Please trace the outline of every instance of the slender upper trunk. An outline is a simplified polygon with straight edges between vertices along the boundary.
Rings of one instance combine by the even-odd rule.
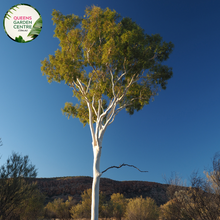
[[[99,192],[100,174],[100,164],[101,150],[101,146],[97,142],[97,145],[94,145],[93,143],[93,154],[94,158],[93,165],[93,178],[92,191],[92,195],[91,212],[91,220],[98,220],[99,204]]]

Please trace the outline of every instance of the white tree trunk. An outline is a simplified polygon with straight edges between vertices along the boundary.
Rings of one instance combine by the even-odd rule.
[[[101,146],[99,146],[100,142],[98,145],[98,142],[96,146],[95,147],[93,143],[93,154],[94,158],[93,165],[93,177],[92,192],[92,196],[91,213],[91,220],[98,220],[99,204],[99,190],[100,176],[100,166],[101,150]]]

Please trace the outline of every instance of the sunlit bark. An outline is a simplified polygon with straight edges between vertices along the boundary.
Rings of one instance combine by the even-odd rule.
[[[98,145],[93,145],[93,153],[94,157],[93,166],[93,178],[92,191],[92,195],[91,212],[91,220],[98,220],[99,204],[99,192],[100,176],[101,178],[100,171],[100,165],[101,151],[101,147]]]

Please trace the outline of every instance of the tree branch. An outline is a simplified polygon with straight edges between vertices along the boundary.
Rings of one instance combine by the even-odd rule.
[[[100,116],[101,107],[102,103],[102,99],[99,99],[98,102],[98,109],[97,116],[96,127],[95,136],[98,141],[98,137],[100,132],[100,128],[102,124],[102,120],[103,120]]]
[[[122,76],[118,77],[118,78],[116,82],[116,83],[121,80],[123,76],[127,74],[126,67],[125,68],[126,56],[124,59],[124,63],[123,64],[124,70],[125,72],[120,75]]]
[[[73,79],[73,81],[70,86],[72,89],[73,87],[73,89],[77,94],[81,94],[80,93],[77,89],[76,87],[80,88],[79,87],[79,86]]]
[[[85,92],[82,84],[80,80],[77,78],[77,80],[79,84],[79,88],[82,94],[85,96]]]
[[[111,75],[112,89],[113,94],[114,98],[116,97],[115,94],[115,87],[114,81],[113,77],[114,79],[113,74],[111,70],[109,70]]]
[[[149,60],[149,61],[155,59],[157,56],[157,54],[153,54],[155,55],[150,59]]]
[[[103,119],[111,108],[112,108],[116,101],[115,97],[113,100],[111,100],[107,108],[100,116],[101,119]]]
[[[107,171],[112,168],[117,168],[118,169],[124,166],[127,166],[132,167],[136,169],[141,172],[149,172],[147,171],[142,171],[135,166],[134,165],[124,164],[124,163],[118,166],[113,166],[109,167],[105,170],[103,172],[102,171],[100,175],[101,175]]]
[[[134,83],[133,81],[135,77],[135,74],[134,74],[131,79],[129,83],[125,89],[123,94],[122,94],[120,98],[118,98],[118,101],[122,101],[120,100],[123,99],[131,85]]]
[[[94,96],[96,95],[93,95],[92,103],[92,107],[97,117],[97,113],[94,105]]]
[[[88,93],[91,82],[91,81],[93,77],[95,72],[94,71],[91,77],[90,77],[88,85],[87,84],[86,95]]]
[[[114,120],[115,114],[115,110],[117,103],[117,101],[113,101],[114,103],[110,109],[109,109],[110,111],[107,116],[106,122],[105,123],[102,127],[101,132],[100,130],[100,135],[99,135],[101,139],[102,139],[106,129],[110,123],[111,124]],[[113,121],[111,123],[111,121],[113,117]],[[108,110],[104,111],[107,112],[107,111]]]
[[[116,110],[115,111],[118,102],[122,99],[123,99],[127,92],[129,88],[134,82],[135,74],[133,75],[131,80],[130,80],[129,84],[125,89],[124,93],[122,94],[120,98],[117,98],[115,94],[114,87],[115,85],[113,79],[113,75],[110,69],[112,85],[112,89],[114,97],[113,100],[110,101],[109,105],[105,111],[100,116],[98,122],[98,126],[96,127],[100,128],[99,127],[100,120],[101,122],[103,118],[107,113],[107,117],[105,125],[103,126],[101,131],[100,136],[103,136],[104,133],[108,125],[109,125],[114,121],[115,117],[118,113],[120,111],[125,107],[128,105],[126,104],[122,106]],[[96,130],[96,137],[98,133]],[[131,101],[133,101],[132,99]]]
[[[91,104],[88,100],[87,102],[86,100],[89,112],[89,124],[92,138],[93,144],[96,145],[97,139],[95,138],[95,134],[93,124],[92,117],[93,117],[92,113],[92,109]]]
[[[120,81],[120,78],[121,80],[123,76],[127,74],[126,70],[125,72],[121,74],[119,78],[118,78],[116,82]]]
[[[99,118],[101,110],[102,103],[102,99],[99,99],[98,102],[98,107],[97,118]]]
[[[115,118],[115,116],[124,108],[118,108],[114,113],[114,114],[111,120],[108,125],[112,124]]]

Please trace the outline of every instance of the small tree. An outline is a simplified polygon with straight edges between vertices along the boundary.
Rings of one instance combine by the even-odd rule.
[[[148,197],[145,199],[141,197],[133,199],[130,199],[130,200],[127,205],[125,217],[128,220],[149,220],[147,219],[153,220],[157,220],[159,216],[159,210],[154,200],[153,199]]]
[[[98,220],[99,192],[100,177],[104,173],[100,171],[100,161],[103,137],[107,128],[114,120],[116,115],[124,109],[130,114],[140,110],[155,96],[160,88],[166,89],[167,80],[171,79],[172,73],[172,69],[161,63],[168,59],[173,47],[172,43],[163,42],[160,34],[150,35],[145,34],[143,29],[129,18],[121,18],[118,13],[109,9],[102,10],[101,8],[94,6],[86,9],[84,19],[74,15],[63,16],[59,11],[54,10],[52,14],[54,24],[56,24],[55,35],[60,41],[60,45],[61,49],[56,50],[55,55],[49,55],[49,60],[45,59],[42,63],[41,69],[44,76],[45,74],[49,83],[53,81],[59,82],[64,81],[73,91],[73,96],[78,99],[78,103],[74,105],[71,103],[66,103],[62,113],[69,117],[78,118],[84,125],[89,124],[92,138],[93,154],[94,159],[93,168],[92,201],[91,216],[91,220]]]
[[[22,209],[22,204],[30,198],[33,194],[36,189],[36,184],[29,182],[29,178],[35,178],[37,174],[35,167],[30,162],[28,156],[23,157],[15,153],[13,153],[11,157],[10,156],[5,165],[0,168],[0,217],[3,219],[15,219],[16,213],[21,212],[18,210]]]

